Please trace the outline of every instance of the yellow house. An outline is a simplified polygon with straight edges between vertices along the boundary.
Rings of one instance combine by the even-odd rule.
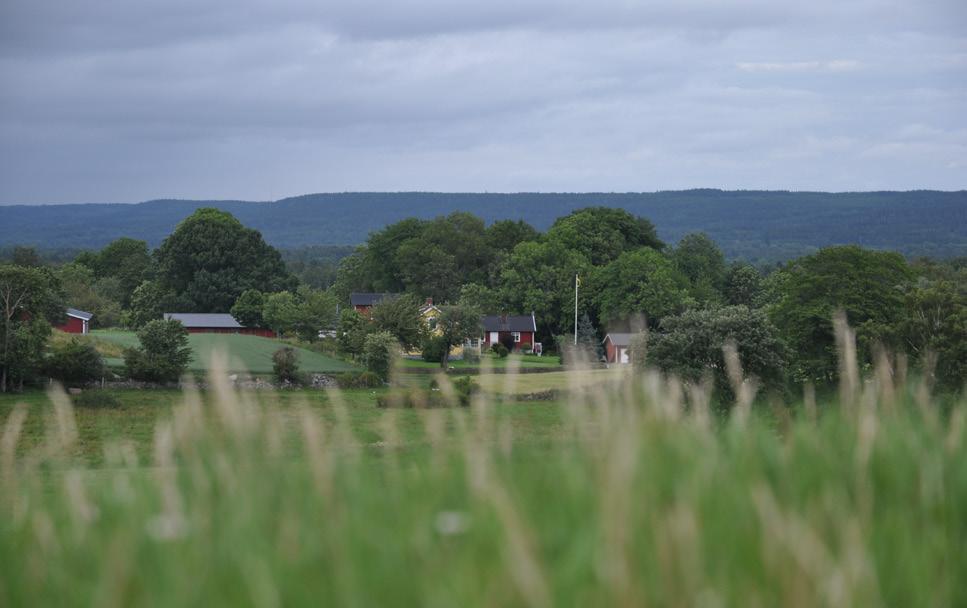
[[[438,336],[442,333],[437,326],[437,321],[441,313],[440,309],[433,304],[432,298],[427,298],[426,302],[420,309],[419,313],[430,335],[434,336]],[[462,357],[463,353],[463,345],[453,346],[450,356],[457,357]],[[419,355],[420,351],[418,349],[407,354]]]

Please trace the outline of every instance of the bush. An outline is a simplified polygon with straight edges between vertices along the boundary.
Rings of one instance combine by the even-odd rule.
[[[510,351],[504,344],[498,342],[492,345],[490,349],[491,352],[500,358],[504,358],[508,356]]]
[[[299,369],[299,360],[298,353],[291,347],[282,347],[273,353],[273,373],[277,382],[282,383],[301,383],[302,379]]]
[[[113,394],[100,390],[86,390],[77,395],[73,396],[72,401],[75,407],[84,408],[115,408],[120,407],[121,403]]]
[[[463,376],[456,379],[453,384],[460,406],[469,406],[472,396],[480,391],[480,387],[470,376]]]
[[[60,381],[65,384],[87,384],[103,377],[104,373],[103,359],[91,342],[72,338],[69,341],[53,344],[44,364],[46,374],[50,377]]]
[[[382,387],[385,383],[377,374],[367,371],[361,372],[343,372],[334,376],[338,387],[344,389],[377,388]]]
[[[155,320],[146,324],[137,334],[141,345],[137,348],[125,349],[124,356],[126,373],[131,379],[156,382],[176,382],[185,372],[193,354],[188,345],[188,333],[179,321],[171,320]]]
[[[387,380],[396,360],[399,356],[399,344],[394,336],[390,332],[380,331],[367,336],[364,342],[362,358],[367,370],[374,373],[382,379]]]
[[[423,342],[421,355],[424,361],[434,363],[439,363],[443,360],[444,351],[447,347],[445,339],[440,336],[431,336]]]
[[[480,362],[480,355],[479,351],[473,348],[468,347],[464,349],[463,354],[463,359],[465,363],[472,364],[476,364]]]

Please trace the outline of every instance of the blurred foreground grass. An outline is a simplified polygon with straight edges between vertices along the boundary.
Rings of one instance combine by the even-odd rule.
[[[116,434],[85,440],[85,411],[73,412],[65,395],[53,391],[51,407],[7,408],[0,451],[0,605],[280,606],[285,605],[412,606],[615,605],[778,606],[950,606],[967,604],[967,451],[962,400],[940,411],[919,382],[895,386],[889,373],[845,385],[839,402],[757,411],[741,378],[737,379],[738,402],[725,419],[710,414],[708,393],[651,374],[587,388],[576,376],[568,399],[556,404],[495,404],[482,394],[470,408],[375,410],[362,392],[329,392],[324,396],[234,392],[214,372],[210,393],[155,393],[152,413],[137,410],[136,433],[125,432],[123,415],[113,424]]]

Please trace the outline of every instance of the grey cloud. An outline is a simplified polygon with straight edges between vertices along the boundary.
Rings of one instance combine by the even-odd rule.
[[[967,43],[964,4],[948,0],[912,3],[899,0],[818,1],[792,9],[764,0],[629,3],[618,0],[568,5],[549,1],[472,3],[442,1],[327,3],[305,2],[112,2],[58,3],[41,0],[0,6],[0,202],[135,200],[163,196],[265,199],[322,190],[642,190],[701,186],[829,189],[967,187],[965,130],[967,126]]]

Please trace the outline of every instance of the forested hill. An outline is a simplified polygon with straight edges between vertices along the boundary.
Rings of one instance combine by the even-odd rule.
[[[967,191],[949,192],[927,191],[844,193],[690,190],[649,193],[518,193],[514,194],[386,193],[346,193],[314,194],[268,202],[156,200],[137,204],[18,205],[0,206],[0,247],[22,244],[46,249],[100,247],[122,235],[146,240],[154,247],[197,207],[214,206],[231,212],[245,224],[261,231],[269,243],[281,248],[361,243],[370,231],[407,217],[429,218],[459,210],[470,211],[489,222],[498,219],[522,219],[542,230],[573,209],[595,205],[620,207],[650,219],[656,225],[661,238],[671,243],[691,231],[705,231],[720,245],[728,257],[760,262],[788,259],[826,245],[850,243],[899,251],[904,254],[943,257],[967,255]]]

